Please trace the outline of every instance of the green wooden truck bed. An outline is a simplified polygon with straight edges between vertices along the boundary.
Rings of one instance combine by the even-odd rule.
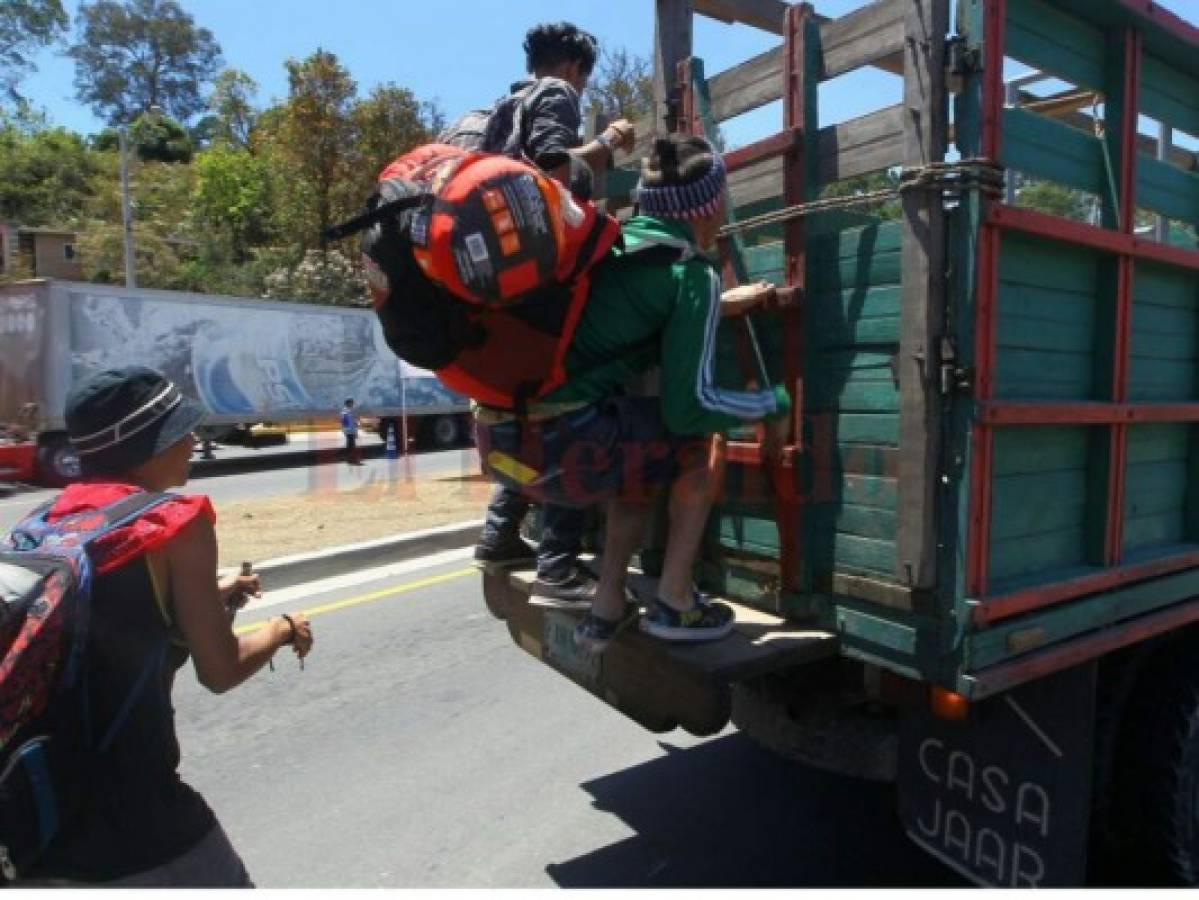
[[[638,125],[637,160],[666,129],[719,137],[720,123],[781,101],[780,131],[726,152],[733,208],[719,247],[728,285],[764,278],[781,287],[776,307],[721,325],[718,377],[726,386],[782,382],[795,400],[791,439],[781,461],[765,463],[752,428],[727,436],[727,477],[705,541],[701,586],[736,602],[746,624],[724,655],[752,660],[752,673],[724,665],[720,649],[666,648],[636,633],[619,637],[599,661],[569,654],[569,622],[525,603],[526,579],[487,578],[488,601],[523,648],[649,727],[712,732],[741,691],[755,712],[734,722],[758,736],[795,725],[789,744],[802,745],[805,709],[818,710],[821,757],[874,758],[848,746],[868,733],[896,751],[901,819],[914,841],[979,883],[1013,885],[1077,883],[1083,876],[1088,843],[1106,847],[1091,860],[1136,860],[1145,879],[1199,882],[1199,803],[1193,791],[1199,737],[1199,592],[1199,28],[1147,0],[957,0],[876,0],[835,21],[781,0],[657,0],[657,114]],[[781,39],[772,50],[711,76],[693,50],[693,13],[764,29]],[[891,105],[827,125],[818,85],[868,67],[887,73]],[[826,710],[856,680],[845,708],[898,710],[875,731],[831,725]],[[610,208],[628,210],[635,170],[608,173]],[[661,562],[662,527],[638,560],[650,576]]]

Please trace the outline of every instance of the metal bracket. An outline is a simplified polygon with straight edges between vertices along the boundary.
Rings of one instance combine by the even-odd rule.
[[[941,361],[939,366],[941,395],[946,396],[954,392],[972,392],[974,385],[974,367],[956,365],[957,360],[955,347],[949,338],[943,336],[941,340],[940,353]]]
[[[961,93],[964,88],[964,82],[967,77],[982,70],[982,60],[980,48],[970,44],[965,35],[955,35],[946,40],[945,58],[947,90],[951,93]]]

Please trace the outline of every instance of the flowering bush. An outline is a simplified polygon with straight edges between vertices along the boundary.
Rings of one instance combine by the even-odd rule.
[[[369,306],[366,280],[361,266],[336,250],[325,251],[309,250],[298,264],[292,267],[278,269],[265,278],[265,297],[274,299],[299,300],[345,306]]]

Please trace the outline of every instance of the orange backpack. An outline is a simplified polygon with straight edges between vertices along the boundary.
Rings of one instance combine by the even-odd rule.
[[[396,159],[383,171],[365,214],[329,232],[334,240],[365,229],[362,247],[372,298],[390,346],[402,359],[434,371],[446,386],[487,405],[520,412],[524,404],[553,390],[565,380],[564,358],[588,296],[588,271],[606,256],[620,236],[618,223],[587,201],[580,201],[538,168],[521,160],[436,144],[420,147]]]

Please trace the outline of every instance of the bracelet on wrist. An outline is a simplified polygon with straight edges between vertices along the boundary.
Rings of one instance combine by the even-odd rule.
[[[289,637],[284,642],[284,644],[294,644],[297,636],[297,630],[295,622],[290,615],[282,613],[280,617],[288,623],[290,630]]]

